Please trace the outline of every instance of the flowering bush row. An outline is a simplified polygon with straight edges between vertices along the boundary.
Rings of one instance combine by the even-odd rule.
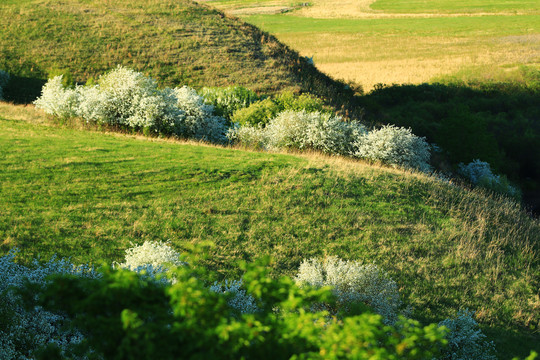
[[[248,266],[243,279],[205,285],[206,271],[192,268],[188,263],[180,261],[179,254],[166,243],[147,242],[127,250],[125,260],[115,271],[105,269],[98,272],[87,266],[75,266],[68,261],[52,259],[43,265],[36,261],[28,267],[15,263],[16,251],[0,258],[0,359],[34,359],[39,352],[42,358],[112,358],[122,353],[124,358],[151,358],[157,350],[164,359],[199,354],[215,355],[221,358],[235,358],[248,355],[265,358],[269,355],[287,358],[295,354],[309,354],[314,358],[340,358],[357,358],[359,354],[376,351],[382,358],[393,359],[495,359],[493,342],[487,342],[470,312],[461,311],[453,318],[423,328],[416,322],[397,315],[401,306],[397,284],[383,271],[374,265],[332,257],[303,261],[295,278],[269,279],[267,265]],[[379,315],[372,315],[362,310],[360,315],[350,311],[355,304],[366,304]],[[159,275],[168,271],[170,281],[164,281]],[[450,345],[438,354],[445,342]]]
[[[431,170],[429,163],[430,155],[430,147],[424,138],[416,137],[410,130],[391,126],[387,126],[368,132],[364,126],[357,122],[345,122],[342,118],[325,113],[300,111],[285,111],[270,121],[266,127],[242,126],[230,129],[227,135],[230,140],[245,146],[272,149],[278,149],[289,148],[318,150],[328,154],[349,156],[376,161],[390,165],[412,168],[427,172]]]
[[[3,98],[3,87],[4,89],[9,81],[10,77],[9,73],[6,72],[0,69],[0,100],[4,99]]]
[[[242,87],[214,88],[205,88],[201,90],[203,97],[189,87],[159,89],[155,81],[135,71],[120,66],[101,77],[96,85],[69,87],[62,86],[62,76],[55,77],[47,82],[35,104],[50,114],[62,118],[79,117],[88,122],[118,126],[145,132],[199,139],[219,143],[227,140],[248,147],[263,149],[311,149],[334,155],[349,156],[390,165],[414,169],[428,173],[432,171],[430,164],[430,146],[424,138],[414,135],[411,130],[391,125],[369,131],[357,121],[348,122],[330,113],[321,100],[308,94],[297,96],[291,93],[286,93],[259,101],[256,93]],[[509,184],[506,178],[492,173],[487,163],[476,160],[469,164],[460,166],[460,173],[474,183],[500,193],[519,199],[519,190]],[[232,128],[224,117],[215,115],[216,111],[234,123]]]
[[[64,118],[79,117],[88,122],[117,126],[161,134],[200,139],[215,142],[221,142],[225,139],[226,125],[225,119],[214,115],[214,108],[204,103],[204,99],[193,90],[187,87],[159,90],[155,81],[135,71],[120,66],[99,79],[98,84],[93,86],[77,86],[73,88],[67,88],[62,85],[62,76],[58,76],[49,80],[43,88],[41,97],[35,101],[36,106],[57,117]]]

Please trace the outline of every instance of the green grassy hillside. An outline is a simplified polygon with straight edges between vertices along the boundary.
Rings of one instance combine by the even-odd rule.
[[[121,261],[124,249],[147,240],[169,240],[176,249],[210,240],[216,244],[205,264],[227,279],[239,276],[236,260],[253,260],[265,255],[273,255],[272,273],[293,275],[302,260],[315,256],[336,255],[342,258],[374,262],[388,271],[397,282],[406,302],[412,305],[414,316],[426,322],[439,321],[461,308],[474,310],[486,333],[496,342],[503,359],[517,354],[524,355],[539,342],[538,324],[539,252],[540,222],[532,219],[515,204],[433,180],[422,175],[371,166],[356,161],[310,155],[306,156],[252,152],[116,134],[106,134],[52,126],[32,107],[16,107],[2,103],[0,110],[0,220],[1,255],[16,246],[21,249],[23,262],[38,256],[45,260],[55,254],[71,257],[74,262]]]
[[[27,0],[23,1],[1,1],[0,7],[0,68],[15,75],[5,91],[7,100],[22,102],[33,101],[39,94],[42,86],[48,75],[69,72],[75,81],[84,82],[121,64],[142,72],[158,80],[162,86],[189,85],[196,88],[206,86],[243,85],[259,92],[272,93],[279,90],[308,91],[333,100],[339,105],[352,94],[345,90],[343,84],[337,83],[311,66],[294,51],[280,43],[272,36],[234,18],[229,18],[220,12],[187,0],[145,0],[97,1],[68,0],[60,2],[49,0]]]

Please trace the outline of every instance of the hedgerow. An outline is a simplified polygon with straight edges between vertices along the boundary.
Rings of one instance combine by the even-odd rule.
[[[88,122],[115,126],[150,133],[198,139],[218,143],[226,142],[259,149],[310,149],[333,155],[349,156],[430,173],[430,146],[424,138],[414,135],[411,130],[391,125],[369,131],[357,121],[347,121],[331,113],[324,105],[323,101],[308,94],[296,95],[288,93],[258,101],[255,93],[242,87],[231,87],[223,89],[211,88],[202,89],[206,99],[189,87],[159,89],[155,81],[138,72],[120,66],[99,78],[97,85],[63,87],[61,75],[49,80],[43,88],[41,97],[36,100],[35,104],[50,114],[60,118],[79,117]],[[475,172],[482,171],[477,184],[498,192],[519,199],[520,191],[509,184],[506,178],[492,174],[488,164],[477,161],[459,168],[465,177],[473,176],[475,184]],[[215,114],[215,107],[207,103],[215,104],[221,113],[232,119],[233,123],[230,128],[226,119]]]
[[[207,283],[213,274],[198,265],[198,257],[193,254],[188,262],[180,261],[180,254],[167,243],[145,242],[126,251],[125,261],[114,268],[105,267],[97,271],[87,265],[75,266],[67,260],[52,259],[45,263],[34,262],[28,267],[15,263],[16,249],[0,259],[0,358],[4,360],[34,358],[38,359],[59,358],[85,359],[89,358],[164,359],[201,357],[281,359],[296,356],[317,359],[371,358],[374,354],[385,359],[495,359],[494,343],[488,341],[469,311],[460,311],[452,318],[423,327],[418,322],[398,315],[402,305],[396,283],[375,265],[333,258],[304,260],[295,279],[284,277],[276,279],[270,278],[266,260],[250,265],[243,263],[244,276],[241,280]],[[170,281],[156,281],[156,275],[166,273]]]
[[[274,279],[269,277],[266,263],[256,265],[246,266],[243,281],[247,293],[257,300],[258,311],[239,313],[229,306],[230,297],[222,291],[209,288],[203,279],[209,277],[206,269],[183,266],[174,270],[173,275],[177,282],[165,286],[141,277],[136,273],[124,270],[102,270],[101,278],[89,279],[70,276],[58,276],[40,291],[41,303],[50,311],[63,312],[73,319],[73,324],[86,336],[81,346],[85,353],[92,352],[101,358],[148,359],[208,358],[231,359],[245,358],[270,359],[308,358],[313,359],[337,359],[377,357],[387,359],[429,359],[437,355],[444,344],[445,330],[434,324],[423,327],[416,321],[402,318],[393,326],[384,324],[380,315],[366,313],[337,320],[329,318],[327,312],[309,312],[315,302],[332,302],[332,294],[328,289],[299,288],[292,279],[285,277]]]

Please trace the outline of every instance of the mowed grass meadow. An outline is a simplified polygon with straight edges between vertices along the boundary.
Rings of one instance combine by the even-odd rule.
[[[443,0],[426,2],[420,1],[407,2],[390,0],[366,1],[312,1],[309,6],[292,6],[288,1],[262,1],[258,2],[219,0],[204,2],[236,15],[270,33],[305,56],[312,57],[317,68],[333,76],[362,85],[365,91],[369,91],[378,83],[390,84],[415,83],[427,82],[434,78],[470,69],[482,69],[481,76],[490,81],[490,74],[511,71],[518,65],[538,67],[540,63],[540,5],[534,1],[495,2],[478,0],[471,2]]]
[[[386,270],[397,281],[405,301],[412,306],[414,317],[426,322],[439,321],[462,309],[474,310],[486,334],[495,341],[502,359],[518,354],[525,355],[538,344],[538,275],[540,223],[530,217],[512,202],[431,179],[424,175],[316,154],[282,154],[257,152],[99,131],[75,123],[58,126],[32,106],[17,106],[1,103],[0,108],[0,192],[0,250],[3,255],[16,246],[22,251],[19,260],[29,263],[32,258],[48,259],[52,256],[69,257],[76,263],[95,263],[121,261],[126,249],[147,240],[168,241],[179,251],[208,240],[215,244],[204,264],[226,279],[238,278],[241,272],[237,265],[238,260],[252,261],[266,255],[272,255],[272,275],[294,275],[301,261],[313,257],[335,256],[376,264]]]

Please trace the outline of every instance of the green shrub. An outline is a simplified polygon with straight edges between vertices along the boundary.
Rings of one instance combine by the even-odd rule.
[[[294,111],[317,112],[325,112],[330,113],[330,110],[324,106],[324,102],[320,99],[310,94],[306,94],[296,95],[290,92],[285,92],[273,98],[269,98],[253,103],[249,107],[237,111],[233,114],[232,121],[242,125],[257,125],[266,126],[270,121],[280,113],[287,110]]]
[[[48,73],[48,79],[50,79],[54,78],[58,76],[62,76],[62,85],[67,88],[70,88],[74,86],[75,82],[72,74],[68,69],[52,68]]]
[[[216,115],[225,117],[226,119],[231,120],[232,114],[236,111],[247,107],[253,103],[259,100],[259,98],[256,93],[251,90],[241,86],[231,86],[226,88],[214,87],[205,87],[200,90],[199,93],[204,99],[206,103],[214,107]]]
[[[231,119],[232,121],[242,126],[258,126],[256,125],[264,126],[281,111],[284,109],[278,102],[270,98],[268,98],[254,103],[249,106],[249,107],[235,111]]]

